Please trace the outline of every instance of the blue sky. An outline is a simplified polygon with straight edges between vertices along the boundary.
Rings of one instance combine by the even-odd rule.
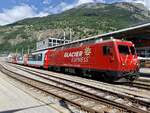
[[[149,10],[150,8],[150,0],[0,0],[0,25],[4,25],[12,23],[25,18],[40,17],[46,16],[50,14],[59,13],[68,9],[70,9],[74,7],[78,6],[82,4],[91,2],[94,3],[94,2],[105,3],[123,2],[132,2],[141,3],[145,5]]]

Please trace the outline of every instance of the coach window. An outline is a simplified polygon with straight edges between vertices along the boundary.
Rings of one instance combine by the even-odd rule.
[[[111,47],[109,46],[103,46],[103,54],[106,55],[110,55],[111,53]]]
[[[31,61],[36,61],[36,55],[32,55],[31,57]]]
[[[41,61],[42,61],[42,54],[38,54],[38,59],[36,60]]]

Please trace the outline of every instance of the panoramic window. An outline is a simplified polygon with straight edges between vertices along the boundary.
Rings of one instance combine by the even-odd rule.
[[[42,54],[38,54],[37,61],[42,61]]]
[[[128,46],[123,45],[119,45],[118,47],[119,51],[119,53],[127,55],[128,53],[129,55],[129,50]]]
[[[36,61],[36,55],[33,55],[31,59],[31,61]]]
[[[28,59],[29,61],[33,61],[33,56],[31,55],[29,55]]]

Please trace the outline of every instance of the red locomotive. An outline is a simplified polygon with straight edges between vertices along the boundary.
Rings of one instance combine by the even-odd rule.
[[[107,40],[103,40],[99,39],[93,39],[77,41],[70,43],[53,47],[52,47],[48,49],[35,52],[29,57],[27,62],[26,60],[27,65],[32,66],[41,67],[62,72],[77,73],[81,75],[89,75],[98,79],[104,78],[107,81],[115,82],[116,81],[118,82],[131,81],[137,78],[139,69],[139,63],[135,49],[134,45],[132,42],[113,39]]]

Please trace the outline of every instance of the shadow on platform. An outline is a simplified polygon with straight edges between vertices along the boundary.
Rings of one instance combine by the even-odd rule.
[[[28,107],[25,108],[15,109],[3,111],[0,111],[0,113],[13,113],[24,110],[34,108],[36,108],[49,105],[50,104],[42,104],[44,105],[40,105]]]
[[[74,113],[68,106],[68,104],[64,101],[66,100],[61,99],[59,102],[61,106],[69,110],[71,112],[69,113]]]

